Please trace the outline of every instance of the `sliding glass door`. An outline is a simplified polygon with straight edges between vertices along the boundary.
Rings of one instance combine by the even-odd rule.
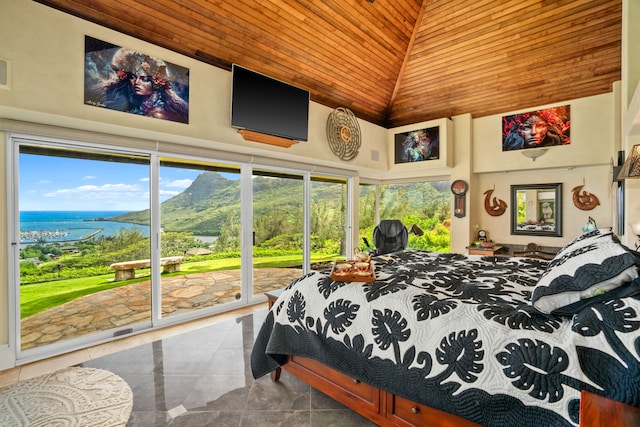
[[[12,197],[15,201],[13,269],[11,276],[18,360],[36,359],[162,325],[190,320],[260,301],[266,292],[283,288],[312,268],[327,268],[332,261],[350,256],[349,182],[347,178],[296,171],[132,151],[111,147],[21,136],[12,138]]]
[[[19,168],[18,192],[19,220],[19,273],[16,291],[19,309],[19,349],[23,352],[49,345],[64,346],[66,341],[79,340],[88,335],[108,333],[112,336],[132,332],[132,325],[151,320],[150,243],[149,230],[150,218],[149,157],[105,150],[30,144],[26,143],[19,146],[16,162]],[[133,217],[133,211],[141,213]]]
[[[252,173],[253,245],[253,297],[258,297],[269,291],[282,288],[296,278],[302,275],[304,259],[304,228],[305,218],[304,211],[305,175],[255,168]]]
[[[374,229],[377,224],[376,218],[377,206],[377,196],[378,186],[371,184],[359,184],[359,241],[357,245],[361,250],[367,252],[374,249],[373,237],[372,234]]]
[[[252,182],[253,202],[253,297],[258,297],[269,291],[282,288],[303,274],[307,267],[314,269],[326,268],[334,260],[347,257],[349,215],[348,196],[348,180],[344,178],[318,175],[288,173],[262,169],[254,169]]]
[[[348,187],[346,179],[326,176],[312,175],[311,180],[310,226],[311,250],[311,268],[321,268],[334,260],[348,258],[353,254],[347,254],[349,214],[348,201]]]
[[[240,221],[241,203],[241,176],[239,167],[201,162],[187,162],[165,158],[160,160],[159,184],[160,212],[161,317],[166,318],[182,314],[193,316],[195,311],[227,305],[239,301],[242,295],[241,282],[241,225]]]

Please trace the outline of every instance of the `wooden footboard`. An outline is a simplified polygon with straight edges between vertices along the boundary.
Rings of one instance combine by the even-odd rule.
[[[635,427],[640,426],[640,408],[628,405],[587,392],[583,391],[581,395],[580,410],[580,427]]]

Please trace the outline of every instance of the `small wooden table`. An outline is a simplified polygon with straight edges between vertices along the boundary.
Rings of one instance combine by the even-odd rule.
[[[483,247],[471,246],[467,247],[469,255],[494,256],[499,253],[505,251],[506,247],[497,244],[491,247]]]

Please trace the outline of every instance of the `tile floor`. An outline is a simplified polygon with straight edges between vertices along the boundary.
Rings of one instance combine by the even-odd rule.
[[[188,325],[131,337],[119,344],[113,343],[55,359],[48,363],[42,362],[16,369],[16,372],[0,372],[0,384],[22,379],[66,364],[106,369],[119,375],[130,385],[134,396],[133,410],[128,426],[248,426],[256,427],[283,426],[374,426],[374,424],[285,372],[278,383],[272,382],[269,376],[254,380],[250,368],[250,355],[254,340],[267,313],[263,304],[246,309],[193,322]]]

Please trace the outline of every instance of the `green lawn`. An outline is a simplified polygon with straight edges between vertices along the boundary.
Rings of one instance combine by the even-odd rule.
[[[135,271],[139,277],[125,281],[113,282],[114,273],[98,276],[52,281],[41,283],[24,285],[20,286],[20,296],[21,318],[27,317],[86,295],[142,281],[149,280],[149,269],[140,269]],[[211,271],[240,269],[240,258],[221,259],[191,262],[186,262],[181,265],[181,271],[164,275],[166,276],[200,273]],[[289,255],[285,256],[263,257],[254,259],[253,265],[257,268],[277,267],[288,267],[293,266],[300,262],[300,255]],[[311,262],[318,262],[336,260],[337,256],[313,256]]]

